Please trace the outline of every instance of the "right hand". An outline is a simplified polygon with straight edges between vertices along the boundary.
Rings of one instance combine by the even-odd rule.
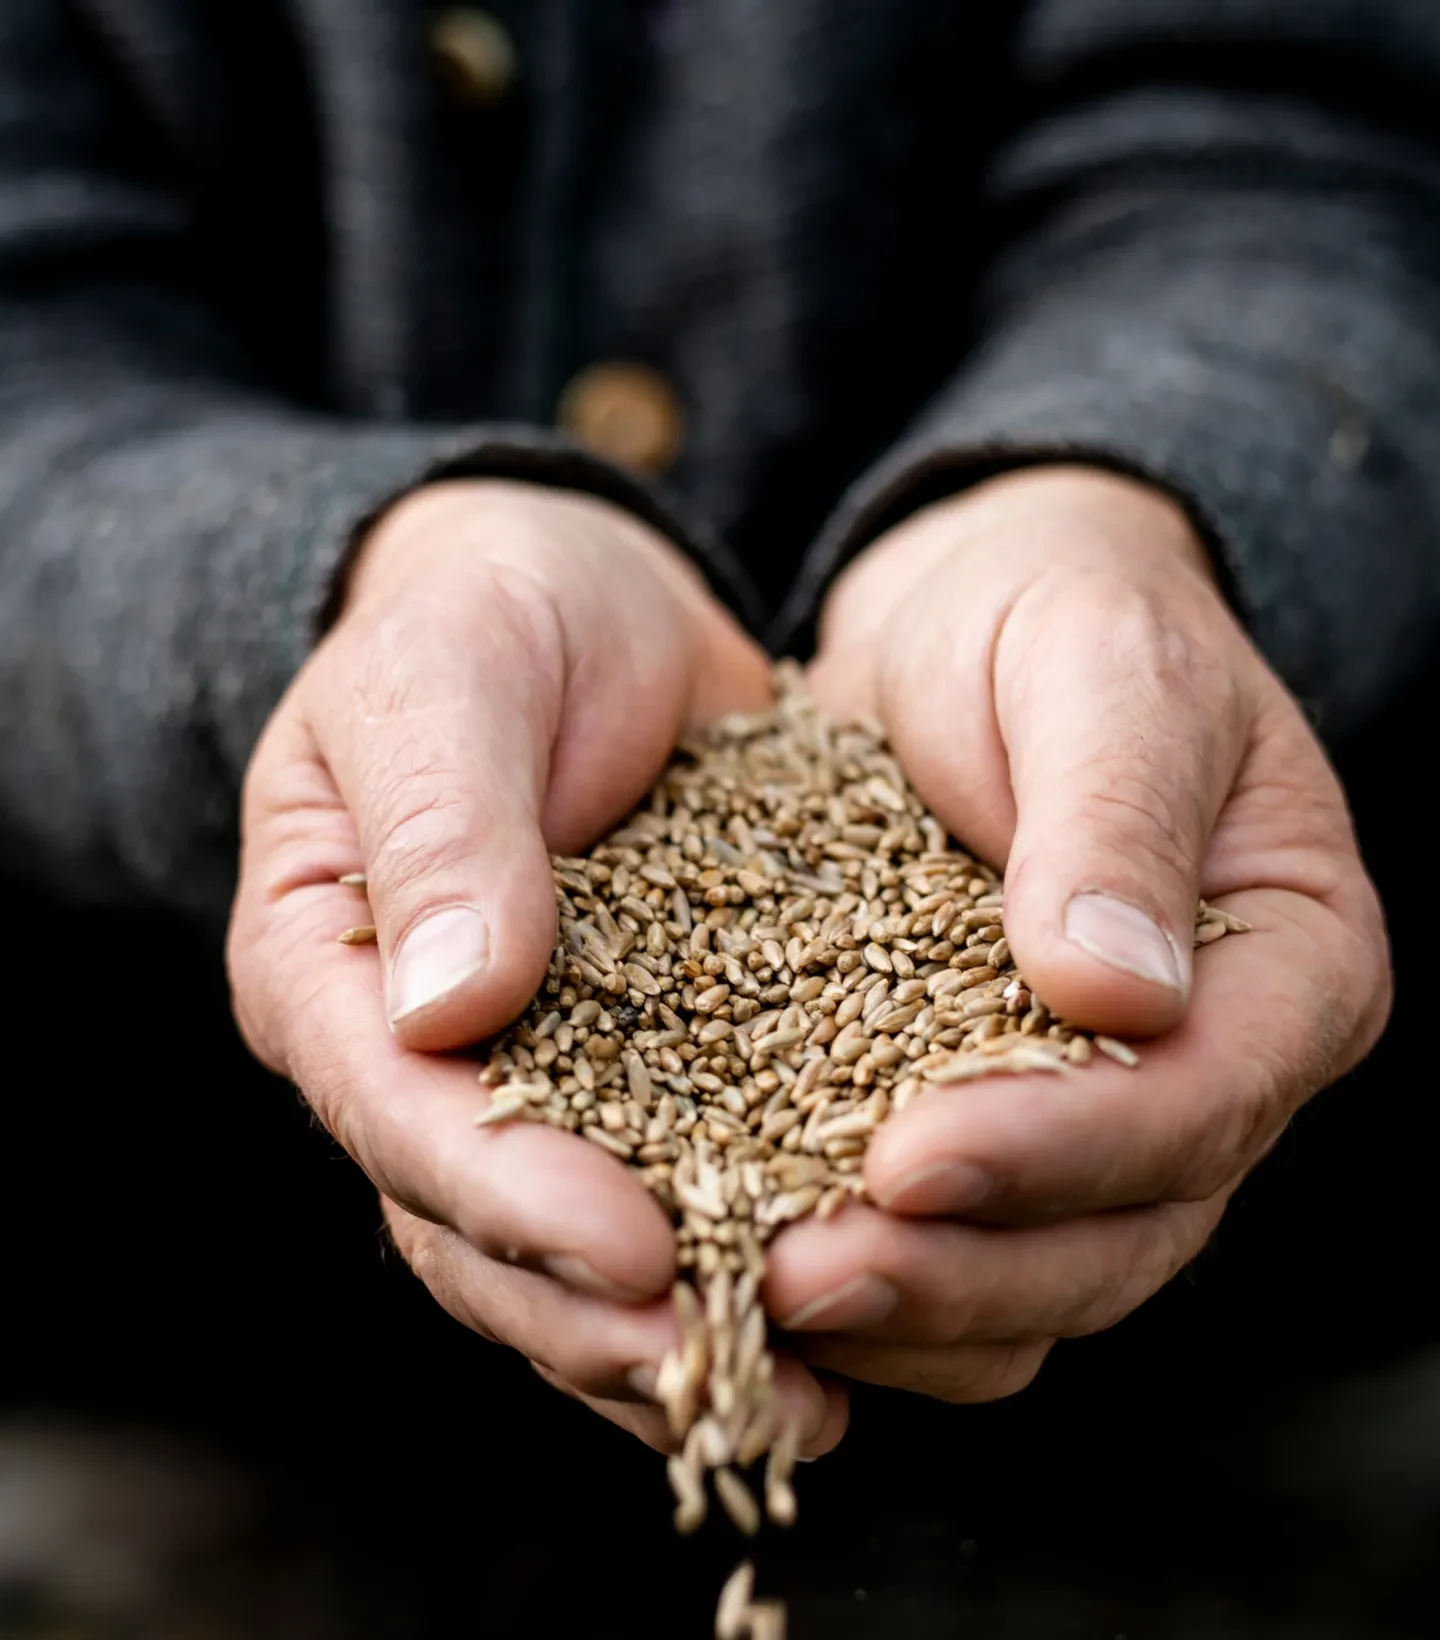
[[[440,1303],[467,1327],[520,1349],[549,1380],[661,1448],[670,1445],[663,1415],[645,1393],[676,1332],[667,1294],[675,1273],[673,1233],[657,1203],[617,1160],[576,1136],[535,1124],[475,1128],[484,1101],[473,1062],[434,1056],[484,1039],[521,1013],[544,977],[557,929],[549,852],[575,853],[620,819],[652,783],[681,733],[728,710],[758,708],[770,698],[769,664],[669,543],[625,512],[599,499],[496,480],[440,483],[399,502],[369,534],[350,573],[341,614],[278,706],[252,758],[244,794],[241,875],[227,949],[236,1014],[252,1052],[298,1085],[324,1124],[378,1187],[394,1241]],[[787,1360],[776,1383],[812,1454],[830,1448],[844,1431],[844,1395]],[[373,920],[377,946],[348,948],[336,936]],[[339,876],[364,870],[371,909]]]

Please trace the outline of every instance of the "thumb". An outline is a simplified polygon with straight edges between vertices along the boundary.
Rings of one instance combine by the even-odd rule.
[[[1035,993],[1053,1012],[1093,1030],[1130,1035],[1155,1035],[1178,1025],[1188,1003],[1195,912],[1205,851],[1240,758],[1239,715],[1215,661],[1191,653],[1162,610],[1134,589],[1093,578],[1080,589],[1036,587],[1012,610],[996,652],[996,709],[1009,758],[1017,821],[1006,870],[1004,928],[1017,962]]]
[[[539,817],[562,699],[563,660],[547,661],[537,624],[507,617],[496,601],[480,644],[464,623],[439,617],[432,606],[366,629],[359,639],[370,649],[358,701],[352,691],[353,668],[332,667],[312,713],[313,725],[340,794],[357,827],[386,982],[385,1005],[392,1029],[407,1048],[431,1051],[465,1046],[497,1030],[521,1011],[543,978],[555,936],[555,888]]]

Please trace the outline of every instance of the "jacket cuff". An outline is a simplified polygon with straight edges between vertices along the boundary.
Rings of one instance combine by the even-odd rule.
[[[229,612],[215,638],[223,675],[214,685],[219,733],[232,769],[241,770],[276,703],[335,615],[346,571],[364,534],[387,510],[424,485],[464,478],[503,478],[583,492],[615,503],[665,535],[699,567],[718,597],[753,631],[759,624],[760,599],[749,578],[725,545],[698,526],[656,489],[545,430],[504,426],[442,431],[416,427],[340,426],[329,422],[295,425],[281,440],[267,427],[271,459],[240,520],[233,519],[210,570],[219,583],[211,597],[212,608]],[[243,427],[232,420],[226,429],[248,466],[256,459]],[[237,597],[235,579],[248,583]]]
[[[728,546],[659,487],[593,455],[563,435],[518,424],[484,428],[445,437],[431,448],[419,467],[366,504],[344,535],[330,571],[330,589],[314,615],[321,632],[333,617],[344,574],[361,541],[384,514],[405,497],[430,484],[459,479],[507,479],[588,494],[621,507],[671,541],[701,570],[718,599],[751,631],[759,626],[763,605],[753,581]]]
[[[1363,723],[1422,655],[1437,600],[1437,566],[1426,561],[1416,514],[1429,500],[1422,487],[1405,481],[1400,454],[1387,442],[1385,422],[1332,372],[1256,355],[1243,344],[1190,335],[1172,317],[1061,300],[1047,317],[997,341],[936,399],[908,435],[849,491],[810,552],[769,638],[776,649],[812,648],[820,603],[832,579],[869,543],[915,510],[1011,469],[1054,463],[1093,465],[1152,483],[1184,507],[1215,559],[1224,589],[1261,649],[1324,733],[1340,735]]]

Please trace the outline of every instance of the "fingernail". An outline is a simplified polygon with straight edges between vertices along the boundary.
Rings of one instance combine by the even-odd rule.
[[[1064,926],[1065,937],[1108,965],[1151,982],[1184,993],[1188,988],[1188,963],[1155,921],[1142,909],[1109,893],[1087,892],[1072,896],[1065,909]]]
[[[585,1260],[579,1256],[554,1254],[543,1257],[539,1262],[545,1273],[564,1284],[605,1299],[627,1303],[634,1303],[645,1295],[614,1282],[600,1274]]]
[[[467,906],[455,906],[436,912],[415,926],[404,939],[392,965],[389,987],[389,1017],[392,1024],[442,999],[485,966],[489,955],[489,927],[479,912]]]
[[[632,1390],[641,1398],[651,1402],[655,1401],[658,1381],[658,1370],[650,1363],[641,1363],[630,1368],[626,1375],[626,1380]]]
[[[883,1278],[869,1273],[863,1273],[852,1278],[830,1292],[809,1302],[780,1323],[784,1329],[793,1331],[805,1329],[827,1331],[862,1329],[880,1324],[892,1313],[898,1302],[899,1294],[892,1284]]]
[[[967,1161],[949,1160],[915,1169],[874,1192],[877,1203],[887,1210],[929,1215],[960,1214],[978,1209],[993,1193],[994,1181],[990,1175]]]

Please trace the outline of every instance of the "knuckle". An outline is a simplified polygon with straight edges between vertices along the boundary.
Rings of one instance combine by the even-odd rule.
[[[363,713],[366,724],[396,722],[409,726],[433,712],[461,704],[475,682],[478,649],[485,659],[484,675],[504,680],[518,711],[545,713],[565,673],[568,647],[564,625],[546,574],[490,561],[463,578],[448,576],[372,611],[348,633],[331,687],[338,684],[350,711]]]
[[[1265,1075],[1232,1093],[1223,1120],[1212,1125],[1209,1135],[1198,1144],[1178,1188],[1165,1194],[1170,1202],[1194,1205],[1204,1203],[1234,1184],[1272,1148],[1285,1129],[1293,1101],[1287,1083],[1294,1084],[1294,1070],[1276,1065]]]
[[[473,1265],[457,1256],[458,1241],[450,1232],[411,1213],[398,1204],[382,1197],[386,1222],[392,1239],[411,1271],[448,1315],[490,1342],[504,1345],[507,1341],[492,1319],[492,1305]]]
[[[1195,1139],[1183,1161],[1178,1164],[1168,1184],[1157,1196],[1167,1204],[1197,1205],[1208,1200],[1227,1188],[1265,1155],[1281,1135],[1283,1124],[1270,1121],[1268,1108],[1253,1093],[1235,1097],[1224,1120],[1213,1124],[1209,1132]]]
[[[1132,585],[1108,570],[1070,569],[1033,589],[1039,605],[1021,623],[1033,644],[1048,643],[1058,603],[1086,605],[1104,636],[1103,646],[1087,645],[1084,658],[1098,696],[1122,705],[1101,733],[1086,733],[1068,756],[1075,818],[1101,844],[1132,860],[1150,881],[1172,882],[1179,862],[1191,861],[1245,745],[1255,707],[1230,649],[1195,619],[1179,619],[1154,587]]]
[[[972,1334],[980,1329],[983,1319],[981,1294],[966,1288],[959,1292],[949,1291],[937,1296],[937,1301],[925,1311],[923,1321],[932,1343],[958,1346]]]
[[[1095,1335],[1119,1323],[1164,1286],[1199,1253],[1219,1213],[1197,1213],[1191,1206],[1168,1205],[1142,1210],[1133,1218],[1125,1252],[1118,1257],[1109,1238],[1102,1239],[1091,1278],[1081,1282],[1083,1297],[1057,1329],[1060,1337],[1073,1338]]]
[[[1274,1010],[1264,1024],[1245,1031],[1243,1050],[1244,1075],[1227,1082],[1220,1102],[1192,1132],[1179,1151],[1171,1178],[1159,1193],[1163,1201],[1180,1204],[1204,1203],[1232,1186],[1263,1158],[1280,1138],[1296,1108],[1337,1072],[1349,1035],[1334,1021],[1314,1021],[1298,999],[1293,1006],[1307,1017],[1295,1020],[1293,1027],[1277,1021]],[[1296,1032],[1308,1033],[1309,1046],[1302,1062],[1284,1045],[1299,1040]]]
[[[1174,878],[1178,864],[1192,857],[1196,838],[1204,832],[1203,781],[1162,779],[1158,769],[1137,758],[1118,751],[1090,762],[1085,772],[1086,788],[1075,804],[1075,823],[1081,831],[1148,881],[1166,882]]]
[[[1093,572],[1096,594],[1107,612],[1103,629],[1110,664],[1129,689],[1136,690],[1150,717],[1164,720],[1178,700],[1193,708],[1193,703],[1203,702],[1209,722],[1239,733],[1247,716],[1231,651],[1215,643],[1213,630],[1192,620],[1178,619],[1170,591],[1138,586],[1120,575]]]
[[[438,765],[385,781],[372,797],[372,803],[381,816],[368,868],[380,902],[393,910],[396,901],[404,902],[438,876],[463,862],[476,831],[474,795],[458,769]]]
[[[1108,1246],[1095,1260],[1095,1266],[1079,1284],[1079,1296],[1058,1327],[1060,1336],[1070,1338],[1089,1336],[1108,1329],[1126,1316],[1167,1278],[1170,1272],[1156,1273],[1156,1267],[1162,1262],[1149,1237],[1132,1237],[1127,1255],[1117,1258]]]
[[[410,1213],[398,1203],[382,1193],[380,1199],[384,1223],[391,1242],[415,1274],[429,1285],[436,1263],[434,1244],[435,1226]]]
[[[1028,1340],[990,1346],[967,1353],[954,1374],[946,1374],[929,1393],[954,1404],[979,1404],[1005,1399],[1027,1388],[1035,1379],[1050,1347],[1050,1342]]]

